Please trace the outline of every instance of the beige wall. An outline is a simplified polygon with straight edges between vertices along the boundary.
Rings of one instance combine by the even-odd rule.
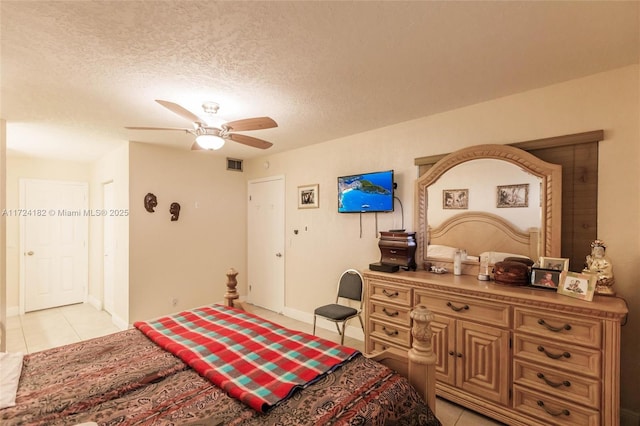
[[[130,204],[129,242],[130,258],[129,281],[129,322],[151,318],[171,312],[204,304],[221,301],[226,290],[226,271],[232,266],[240,272],[239,283],[241,289],[246,288],[246,281],[243,277],[246,270],[246,203],[247,183],[244,173],[226,171],[226,158],[205,153],[163,148],[140,143],[131,143],[129,154]],[[143,199],[148,192],[155,193],[159,202],[154,214],[144,210]],[[181,209],[179,220],[175,222],[170,221],[169,207],[172,202],[179,202]],[[172,303],[173,299],[179,299],[175,307]]]
[[[82,182],[89,183],[91,178],[91,165],[87,163],[19,157],[12,156],[7,158],[6,166],[6,195],[7,209],[18,209],[20,200],[19,182],[22,178]],[[19,313],[20,267],[20,226],[19,217],[15,216],[6,217],[6,238],[7,310],[10,315],[15,315]]]
[[[6,351],[6,320],[7,314],[6,291],[6,215],[0,215],[0,352]],[[6,190],[4,182],[6,182],[6,121],[0,118],[0,212],[6,208]]]
[[[129,210],[129,148],[128,143],[123,143],[122,147],[113,151],[94,163],[91,170],[90,197],[90,208],[94,211],[103,208],[103,187],[105,183],[113,183],[114,205],[117,209]],[[113,322],[122,328],[126,327],[129,323],[129,216],[118,216],[114,218],[115,237],[116,244],[115,251],[114,304],[112,315]],[[91,216],[89,223],[89,301],[99,308],[103,308],[103,263],[104,259],[103,242],[103,217]]]
[[[608,244],[607,254],[611,257],[615,269],[617,293],[628,301],[630,308],[629,322],[623,329],[622,352],[622,407],[640,413],[640,394],[635,390],[640,371],[637,355],[640,351],[640,298],[635,283],[637,267],[640,262],[639,168],[640,160],[640,124],[639,89],[640,71],[636,65],[511,96],[277,155],[267,156],[247,162],[247,179],[276,175],[286,175],[286,307],[291,312],[311,313],[315,305],[331,300],[338,274],[347,267],[365,268],[380,257],[377,246],[375,214],[367,214],[362,216],[362,236],[360,232],[359,215],[342,215],[337,213],[336,176],[394,168],[399,189],[396,193],[404,205],[405,228],[413,229],[413,184],[417,174],[413,161],[417,157],[445,153],[467,146],[485,143],[508,143],[601,129],[605,130],[605,140],[600,144],[599,173],[598,236]],[[320,209],[297,210],[296,186],[320,183]],[[392,214],[378,214],[377,230],[401,227],[399,210]],[[269,162],[270,168],[264,169],[265,161]],[[293,229],[302,230],[294,236]]]

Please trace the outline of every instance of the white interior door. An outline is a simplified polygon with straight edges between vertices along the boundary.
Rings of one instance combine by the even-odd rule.
[[[87,183],[47,181],[46,180],[21,180],[21,230],[23,254],[22,259],[22,283],[25,312],[76,303],[83,302],[86,296],[88,277],[88,247],[87,243],[88,227],[88,187]]]
[[[114,221],[115,217],[110,215],[103,216],[103,296],[104,310],[113,314],[114,298],[115,257],[115,250],[116,246]],[[108,211],[114,208],[113,182],[103,184],[103,208]]]
[[[284,177],[278,177],[249,181],[248,224],[248,279],[249,289],[248,302],[279,313],[283,311],[284,305],[284,273],[285,269],[284,256],[285,237],[284,224]]]

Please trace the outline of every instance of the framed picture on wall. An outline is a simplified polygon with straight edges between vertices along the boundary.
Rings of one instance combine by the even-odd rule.
[[[497,186],[497,208],[528,207],[528,202],[529,184],[518,184],[514,185],[501,185]]]
[[[468,189],[444,189],[443,192],[443,209],[468,209]]]
[[[298,186],[298,209],[309,208],[319,208],[319,184],[313,184],[311,185]]]

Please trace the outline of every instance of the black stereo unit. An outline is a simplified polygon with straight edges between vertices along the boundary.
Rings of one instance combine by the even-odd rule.
[[[399,269],[399,265],[380,263],[382,262],[375,262],[377,263],[373,263],[369,264],[369,268],[374,271],[385,272],[394,273],[392,272],[397,272]]]

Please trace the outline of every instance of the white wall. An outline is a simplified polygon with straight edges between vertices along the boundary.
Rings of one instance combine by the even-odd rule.
[[[466,146],[488,143],[510,143],[602,129],[606,132],[599,150],[599,175],[598,236],[608,244],[607,254],[611,257],[616,277],[616,291],[628,301],[630,308],[629,322],[623,329],[622,354],[622,406],[640,413],[640,393],[636,392],[636,378],[640,376],[637,354],[640,350],[640,296],[636,288],[637,266],[640,262],[639,218],[640,146],[639,68],[635,65],[427,117],[276,155],[269,155],[246,162],[248,180],[273,175],[286,175],[286,305],[289,309],[311,313],[314,307],[331,299],[339,272],[350,266],[363,269],[380,258],[377,246],[375,215],[369,214],[362,217],[363,233],[360,237],[359,216],[337,214],[336,176],[394,168],[399,188],[397,194],[404,204],[405,228],[413,229],[413,184],[417,174],[414,158],[451,152]],[[320,183],[320,209],[297,210],[296,202],[297,185]],[[378,230],[400,228],[400,213],[378,216]],[[293,229],[303,230],[306,225],[309,229],[294,236]],[[268,170],[262,165],[269,161]]]
[[[243,173],[226,170],[226,158],[206,153],[165,148],[139,143],[131,143],[129,154],[130,211],[129,222],[129,298],[129,322],[151,318],[183,309],[221,301],[226,291],[226,272],[232,266],[239,272],[239,291],[246,289],[246,177]],[[145,210],[143,200],[148,191],[156,195],[159,204],[153,214]],[[179,220],[175,222],[170,221],[169,207],[173,201],[181,205]]]

